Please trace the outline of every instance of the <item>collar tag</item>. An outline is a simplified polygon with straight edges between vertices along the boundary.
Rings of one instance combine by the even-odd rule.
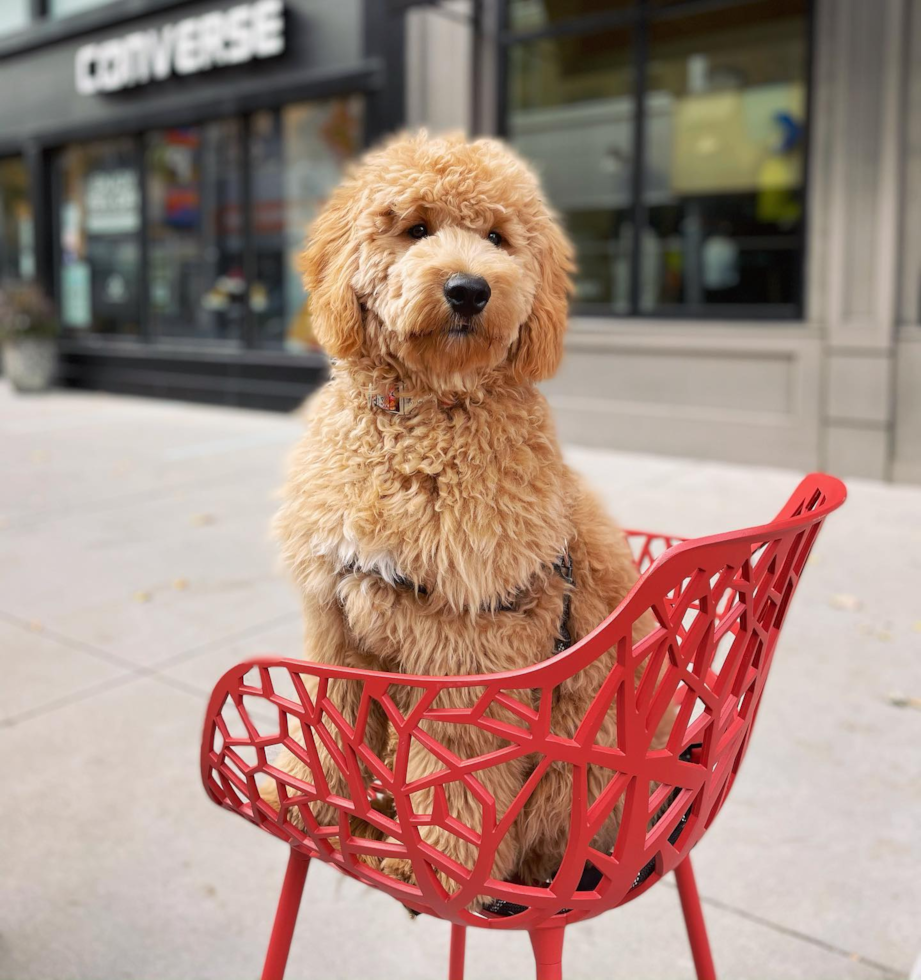
[[[411,405],[412,399],[403,396],[398,388],[391,388],[381,392],[376,392],[369,390],[368,403],[370,408],[376,408],[391,414],[404,414]]]

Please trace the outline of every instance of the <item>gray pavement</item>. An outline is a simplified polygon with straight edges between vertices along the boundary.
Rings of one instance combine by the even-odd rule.
[[[77,392],[19,398],[0,387],[0,980],[228,979],[257,977],[286,857],[284,846],[205,800],[196,768],[206,695],[224,669],[256,651],[298,656],[301,632],[296,598],[279,567],[267,530],[285,454],[301,428],[294,417]],[[853,480],[848,505],[826,525],[788,619],[752,746],[732,798],[694,856],[717,965],[722,978],[829,980],[907,977],[921,949],[921,710],[893,705],[891,695],[921,696],[921,489]],[[596,485],[622,523],[694,536],[762,522],[780,507],[800,473],[571,448],[567,456]],[[398,904],[315,863],[310,872],[289,970],[291,979],[429,978],[446,974],[448,926],[424,917],[412,922]],[[564,966],[568,978],[690,979],[693,971],[674,887],[666,881],[632,904],[569,930]],[[476,931],[468,939],[468,977],[523,978],[533,976],[526,936]]]

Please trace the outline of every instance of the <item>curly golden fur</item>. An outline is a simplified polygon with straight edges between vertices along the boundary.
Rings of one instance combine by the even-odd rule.
[[[554,653],[567,585],[551,566],[567,546],[575,568],[570,620],[573,642],[593,629],[616,607],[637,578],[626,542],[592,494],[562,460],[549,408],[534,383],[553,374],[561,360],[573,266],[573,250],[546,204],[536,178],[524,163],[498,141],[419,136],[399,137],[365,157],[335,192],[312,229],[302,265],[316,333],[333,360],[331,381],[309,402],[305,434],[294,453],[276,529],[304,602],[307,660],[430,675],[471,674],[510,670],[539,662]],[[494,877],[538,883],[553,873],[564,850],[571,796],[571,774],[563,767],[549,769],[496,856]],[[613,651],[557,690],[552,726],[559,735],[572,735],[613,662]],[[457,272],[483,277],[492,293],[482,312],[460,319],[445,300],[444,282]],[[527,778],[532,764],[523,759],[484,770],[479,776],[503,812]],[[496,749],[499,743],[481,729],[431,722],[432,733],[464,759]],[[426,826],[422,836],[462,865],[473,866],[472,846],[438,826]],[[413,400],[407,413],[392,414],[369,407],[369,394],[395,388]],[[479,808],[456,783],[448,785],[448,804],[454,815],[476,828]],[[329,690],[346,718],[357,710],[356,688],[340,681]],[[388,728],[383,716],[370,719],[368,741],[383,756]],[[410,758],[411,780],[422,777],[438,762],[422,750]],[[600,848],[612,847],[619,815],[616,811],[595,842]],[[385,860],[383,871],[409,880],[412,871],[403,861]],[[303,777],[303,765],[288,753],[275,765]],[[605,721],[597,741],[616,743],[614,716]],[[598,772],[589,779],[593,798],[609,775]],[[442,695],[442,707],[471,693],[453,690]],[[330,764],[327,774],[334,792],[338,771]],[[277,807],[275,786],[263,793]]]

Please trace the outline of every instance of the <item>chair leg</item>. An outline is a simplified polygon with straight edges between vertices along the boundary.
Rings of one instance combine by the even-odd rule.
[[[452,923],[451,930],[449,974],[447,980],[464,980],[465,949],[466,935],[466,927]]]
[[[544,927],[529,931],[529,937],[532,945],[536,967],[536,980],[562,980],[562,955],[565,927],[561,925]]]
[[[717,980],[701,904],[689,855],[676,867],[675,872],[679,894],[698,980]]]
[[[261,980],[283,980],[285,970],[310,859],[303,856],[292,848],[291,850],[262,973]]]

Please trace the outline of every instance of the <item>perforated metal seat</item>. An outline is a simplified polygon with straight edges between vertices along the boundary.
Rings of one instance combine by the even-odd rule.
[[[540,980],[560,980],[564,927],[627,903],[675,870],[698,977],[715,977],[689,855],[726,800],[748,745],[775,647],[792,597],[824,518],[845,501],[845,486],[832,476],[813,474],[803,480],[775,520],[764,526],[693,540],[637,531],[627,533],[642,576],[618,608],[588,636],[549,660],[515,672],[467,677],[427,677],[356,670],[269,656],[256,657],[229,670],[214,689],[207,712],[201,755],[202,777],[210,798],[290,845],[289,864],[262,978],[277,980],[283,975],[309,859],[318,858],[416,910],[453,923],[449,980],[463,980],[465,927],[529,930]],[[559,868],[544,888],[491,878],[494,853],[548,767],[556,761],[570,766],[573,786],[568,845]],[[573,738],[563,737],[550,730],[554,689],[611,648],[617,655]],[[477,776],[482,769],[526,755],[536,760],[532,775],[504,813]],[[502,739],[502,749],[472,759],[460,759],[431,734],[443,725],[476,726]],[[425,842],[420,829],[434,822],[476,846],[474,867],[466,868]],[[392,758],[381,759],[364,740],[371,702],[378,702],[396,735]],[[457,781],[479,804],[480,824],[465,826],[449,813],[443,787]],[[332,678],[362,685],[357,716],[346,720],[328,693]],[[406,767],[412,741],[420,743],[441,764],[432,775],[409,781]],[[591,845],[598,830],[621,800],[623,812],[614,849],[604,854]],[[394,880],[367,859],[397,856],[411,860],[417,885]],[[310,783],[272,767],[273,754],[283,745],[300,758],[312,774]],[[322,745],[346,778],[349,797],[330,793],[316,746]],[[617,748],[595,743],[595,733],[613,702],[618,720]],[[651,736],[673,702],[678,708],[665,749],[651,750]],[[590,764],[610,773],[604,791],[591,801],[585,774]],[[259,797],[257,777],[276,780],[281,802],[278,812]],[[452,688],[468,688],[468,707],[439,707],[438,694]],[[320,826],[309,805],[318,801],[334,807],[338,822]],[[633,641],[633,624],[650,610],[657,624],[641,641]],[[476,896],[486,896],[514,914],[468,910]],[[422,789],[435,789],[430,812],[415,809]],[[394,699],[394,687],[411,688],[412,698]],[[447,890],[435,871],[455,882]],[[405,714],[396,702],[413,704]]]

